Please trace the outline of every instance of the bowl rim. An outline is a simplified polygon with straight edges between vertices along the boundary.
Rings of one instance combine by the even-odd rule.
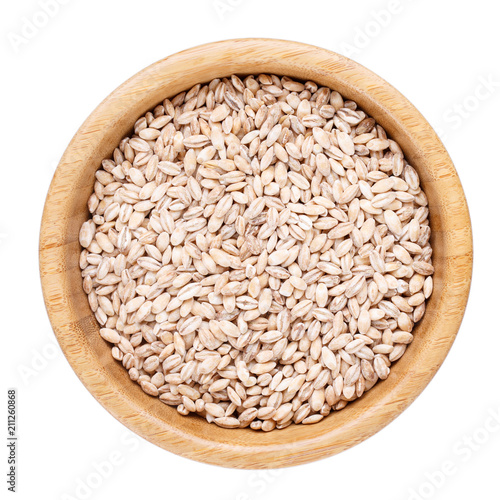
[[[174,54],[154,63],[137,73],[117,88],[93,111],[74,136],[59,163],[47,195],[42,219],[40,237],[40,275],[47,312],[57,339],[72,368],[83,383],[104,408],[130,429],[154,444],[180,455],[207,463],[238,468],[271,468],[302,464],[340,452],[373,435],[404,411],[430,382],[451,348],[462,320],[470,288],[472,268],[472,237],[469,214],[463,190],[451,160],[440,140],[426,120],[405,97],[384,80],[361,65],[332,51],[303,43],[267,38],[242,38],[204,44]],[[107,380],[98,362],[89,367],[92,360],[88,351],[84,357],[75,348],[82,338],[76,338],[71,318],[71,306],[60,291],[66,287],[64,266],[61,262],[66,244],[61,230],[65,229],[63,196],[75,170],[79,144],[91,141],[100,134],[100,128],[117,106],[125,107],[127,99],[135,93],[136,104],[147,91],[146,83],[171,74],[179,65],[187,67],[195,61],[208,66],[223,55],[228,59],[228,75],[232,73],[232,59],[243,54],[262,59],[263,66],[272,58],[281,55],[284,65],[293,63],[299,65],[314,64],[315,71],[325,75],[337,70],[345,79],[342,94],[348,98],[350,92],[362,95],[367,107],[378,107],[380,115],[374,117],[380,123],[384,112],[389,112],[407,138],[420,146],[420,154],[429,156],[429,161],[437,162],[446,174],[448,189],[452,190],[456,210],[442,217],[461,217],[461,236],[452,246],[460,264],[456,269],[447,271],[452,280],[447,285],[447,307],[455,311],[433,343],[432,360],[424,369],[414,366],[410,391],[406,386],[397,385],[374,405],[340,430],[335,428],[318,436],[313,435],[299,440],[286,449],[278,444],[254,444],[214,441],[172,425],[143,411],[129,398]]]

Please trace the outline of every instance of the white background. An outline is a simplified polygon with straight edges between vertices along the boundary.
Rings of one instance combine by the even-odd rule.
[[[500,498],[500,430],[498,284],[500,277],[498,261],[498,164],[500,84],[498,6],[493,1],[413,0],[300,1],[246,0],[141,0],[52,0],[57,5],[44,26],[27,29],[27,21],[45,22],[40,0],[5,1],[0,19],[2,66],[1,91],[0,242],[2,338],[2,413],[6,413],[6,388],[17,387],[19,395],[18,499],[199,498],[206,500],[242,500],[309,497],[385,500]],[[108,414],[83,387],[60,352],[45,313],[38,275],[38,233],[44,199],[57,162],[74,133],[96,105],[121,83],[142,68],[174,52],[205,42],[238,37],[271,37],[302,41],[347,54],[396,86],[441,133],[464,185],[472,216],[475,251],[474,276],[468,308],[457,340],[434,380],[410,408],[377,435],[342,454],[309,465],[269,472],[230,470],[196,463],[169,453],[135,436]],[[99,463],[115,459],[111,470],[96,472]],[[6,471],[7,449],[1,445],[2,471]],[[2,472],[2,499],[7,486]],[[496,424],[487,416],[496,414]]]

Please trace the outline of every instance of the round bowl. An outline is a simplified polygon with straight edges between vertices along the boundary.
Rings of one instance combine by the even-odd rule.
[[[428,384],[445,358],[455,338],[465,310],[470,284],[472,264],[472,233],[466,200],[456,171],[443,145],[429,124],[405,97],[377,75],[349,59],[327,50],[295,42],[269,39],[238,39],[202,45],[170,56],[146,68],[124,83],[97,107],[75,135],[63,156],[53,178],[45,204],[40,237],[40,270],[46,308],[60,346],[75,372],[90,392],[110,413],[131,430],[160,447],[191,459],[228,467],[256,469],[281,467],[302,464],[335,454],[361,442],[384,427],[406,409]],[[109,346],[99,335],[98,326],[83,291],[79,265],[79,228],[88,217],[87,200],[93,189],[94,173],[123,137],[131,131],[135,121],[159,102],[199,83],[221,76],[272,73],[316,82],[339,91],[344,97],[356,101],[362,109],[375,118],[402,148],[408,160],[417,170],[429,201],[435,280],[435,288],[422,321],[416,326],[414,340],[403,357],[392,367],[390,377],[341,410],[313,425],[294,425],[267,433],[244,429],[224,429],[195,416],[183,417],[173,408],[145,394],[138,385],[130,381],[126,370],[112,358]]]

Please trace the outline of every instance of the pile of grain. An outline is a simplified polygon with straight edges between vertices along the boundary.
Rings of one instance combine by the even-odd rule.
[[[433,285],[427,200],[415,170],[407,163],[398,144],[388,138],[382,127],[339,93],[311,82],[301,83],[275,74],[217,79],[168,99],[136,122],[133,135],[123,139],[111,158],[103,161],[88,204],[92,217],[80,230],[82,282],[104,339],[113,344],[112,353],[145,392],[174,407],[182,414],[197,413],[225,428],[246,427],[268,431],[295,423],[314,424],[334,410],[339,410],[389,375],[391,363],[400,358],[411,341],[414,324],[422,318]]]

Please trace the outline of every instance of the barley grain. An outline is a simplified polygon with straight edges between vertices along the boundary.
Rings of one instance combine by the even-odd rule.
[[[111,352],[146,393],[176,407],[179,414],[201,413],[208,421],[225,428],[280,429],[294,423],[312,424],[341,409],[390,374],[391,364],[399,359],[413,340],[412,328],[424,315],[426,302],[433,290],[429,213],[417,172],[407,162],[399,146],[353,102],[313,82],[301,83],[289,78],[263,74],[255,78],[225,78],[184,91],[138,120],[130,137],[124,139],[96,173],[95,189],[87,204],[92,217],[81,225],[79,236],[83,285],[103,339],[113,345]]]

